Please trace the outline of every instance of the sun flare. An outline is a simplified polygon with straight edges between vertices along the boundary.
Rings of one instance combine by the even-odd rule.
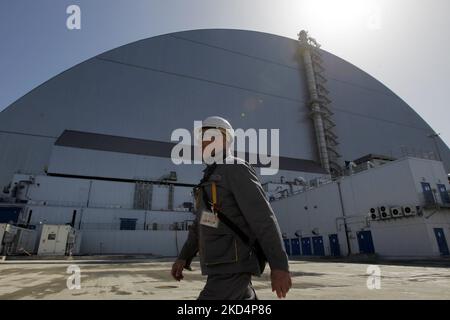
[[[362,27],[366,27],[370,29],[379,29],[381,24],[380,17],[380,9],[375,0],[315,0],[309,2],[309,12],[315,19],[321,22],[324,27],[331,28],[341,28]]]

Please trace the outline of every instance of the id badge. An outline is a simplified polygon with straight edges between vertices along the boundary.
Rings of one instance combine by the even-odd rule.
[[[200,221],[200,224],[203,225],[215,228],[218,228],[219,222],[219,220],[216,213],[211,212],[203,210]]]

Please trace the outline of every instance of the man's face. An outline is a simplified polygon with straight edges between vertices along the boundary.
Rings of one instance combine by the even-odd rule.
[[[224,129],[208,128],[202,128],[202,139],[201,141],[203,158],[211,156],[215,156],[215,150],[225,150],[227,145],[226,137],[226,133]]]

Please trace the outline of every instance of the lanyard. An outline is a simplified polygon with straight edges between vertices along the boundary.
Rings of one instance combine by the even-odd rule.
[[[212,204],[212,208],[215,210],[217,206],[217,190],[216,183],[214,182],[212,182],[211,185]]]

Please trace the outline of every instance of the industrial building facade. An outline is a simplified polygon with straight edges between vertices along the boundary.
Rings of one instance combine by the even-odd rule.
[[[81,233],[80,253],[148,253],[175,256],[186,235],[187,228],[193,218],[191,189],[201,178],[202,165],[176,165],[170,160],[171,134],[177,128],[192,129],[193,122],[214,114],[227,118],[235,128],[280,129],[280,170],[276,176],[261,176],[289,242],[298,241],[324,242],[330,235],[339,242],[339,254],[359,252],[350,232],[343,236],[341,222],[346,212],[366,217],[368,209],[382,205],[382,194],[367,196],[358,210],[334,208],[337,203],[330,203],[320,222],[308,223],[295,210],[307,195],[320,194],[324,203],[336,195],[337,181],[322,185],[316,181],[330,181],[345,172],[345,164],[369,154],[379,154],[408,164],[416,163],[408,157],[420,158],[429,166],[441,165],[440,184],[449,189],[444,174],[450,171],[450,150],[427,123],[397,96],[378,81],[349,63],[321,49],[313,39],[301,34],[300,41],[263,33],[239,30],[214,29],[187,31],[141,40],[96,56],[56,76],[24,96],[0,113],[0,217],[2,222],[13,222],[28,226],[69,224]],[[387,205],[419,205],[412,197],[404,200],[400,189],[393,193],[398,201],[386,201]],[[370,186],[371,176],[363,172],[342,179],[342,187],[361,175]],[[405,174],[398,178],[410,187],[417,184]],[[381,248],[377,241],[386,237],[373,231],[374,248]],[[390,252],[386,255],[414,255],[401,247],[398,252]],[[311,254],[332,254],[325,244],[323,251],[311,250]],[[394,166],[394,162],[366,171],[372,172]],[[294,181],[306,181],[314,190],[305,189]],[[450,239],[448,226],[443,222],[443,233]],[[434,248],[417,252],[426,257]],[[385,221],[372,221],[371,228],[380,225]],[[426,221],[433,221],[444,213],[440,212]],[[364,232],[366,220],[357,229]],[[402,221],[419,219],[419,215]],[[438,187],[435,181],[431,189]]]
[[[441,162],[430,160],[407,157],[358,172],[341,178],[336,181],[323,181],[312,187],[305,187],[293,194],[273,201],[272,204],[284,234],[287,251],[293,256],[339,256],[351,254],[375,254],[387,258],[434,258],[449,255],[448,239],[450,239],[450,201],[449,192],[450,188],[447,176]]]

